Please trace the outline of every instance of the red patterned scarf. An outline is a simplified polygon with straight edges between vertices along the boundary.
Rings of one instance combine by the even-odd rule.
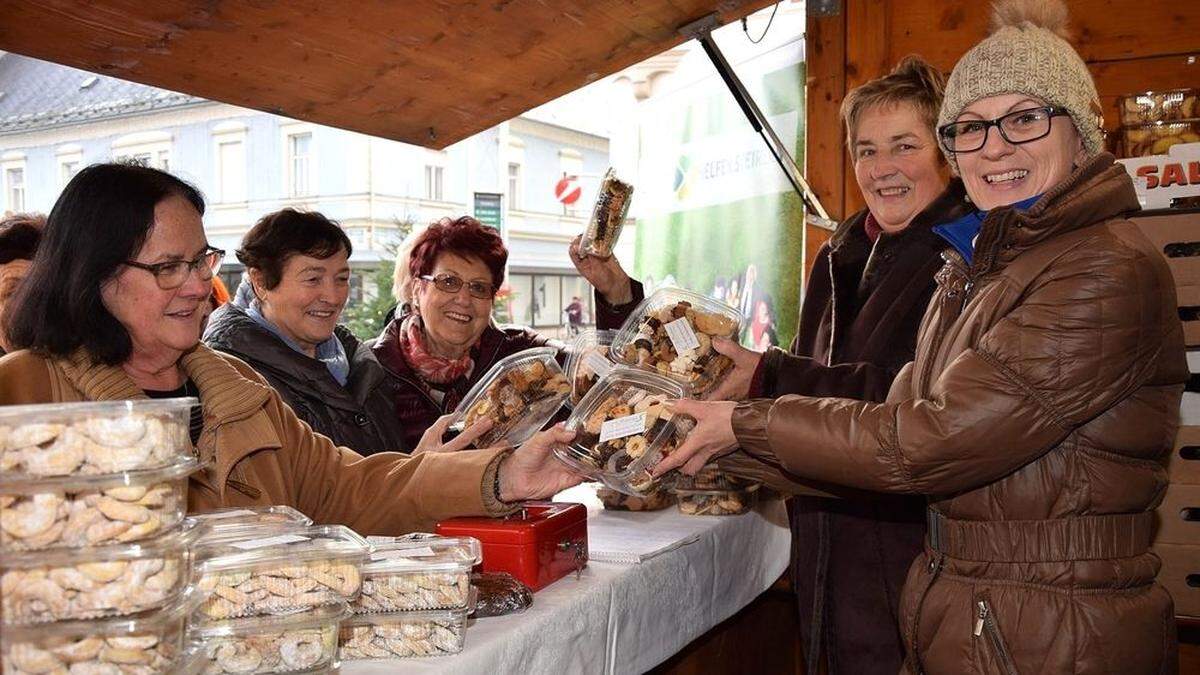
[[[871,212],[868,212],[863,224],[866,235],[872,243],[876,242],[883,230]]]
[[[422,380],[435,384],[447,384],[454,381],[470,372],[474,364],[469,352],[459,359],[452,360],[434,355],[427,350],[423,326],[418,315],[409,315],[403,322],[399,336],[399,344],[403,358]]]

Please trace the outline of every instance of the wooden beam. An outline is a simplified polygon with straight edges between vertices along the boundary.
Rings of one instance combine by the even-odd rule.
[[[844,217],[844,188],[845,152],[840,133],[839,109],[845,90],[845,12],[832,16],[808,18],[806,48],[807,76],[806,143],[805,172],[811,185],[833,219],[838,220]]]
[[[682,43],[677,28],[715,11],[724,24],[771,4],[772,0],[565,0],[549,3],[536,0],[471,0],[363,2],[228,0],[0,0],[0,49],[108,75],[246,107],[439,149]]]

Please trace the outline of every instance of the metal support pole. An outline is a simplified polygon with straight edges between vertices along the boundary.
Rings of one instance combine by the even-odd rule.
[[[811,216],[815,216],[828,227],[829,215],[805,179],[791,154],[779,138],[769,121],[754,101],[712,38],[711,33],[719,24],[717,14],[711,14],[681,28],[680,33],[699,42],[751,125],[760,136],[802,200]]]

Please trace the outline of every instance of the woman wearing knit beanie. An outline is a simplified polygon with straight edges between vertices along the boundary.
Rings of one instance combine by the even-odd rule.
[[[1188,376],[1172,278],[1160,255],[1123,215],[1139,209],[1132,181],[1102,148],[1097,91],[1084,63],[1066,40],[1066,11],[1061,2],[1003,1],[996,7],[993,33],[961,58],[949,79],[940,116],[939,142],[978,210],[938,229],[951,246],[919,335],[915,360],[898,375],[884,403],[796,396],[736,403],[680,403],[675,408],[700,420],[689,441],[656,469],[660,473],[682,464],[688,472],[719,455],[722,468],[796,491],[815,483],[927,496],[929,504],[926,548],[910,570],[900,605],[900,627],[907,649],[904,673],[1174,673],[1178,666],[1172,601],[1155,579],[1161,563],[1148,549],[1166,480],[1164,465],[1177,428],[1179,401]]]

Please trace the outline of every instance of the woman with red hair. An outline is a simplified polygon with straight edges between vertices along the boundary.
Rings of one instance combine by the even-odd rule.
[[[392,383],[396,413],[405,432],[406,447],[412,448],[441,415],[453,411],[472,386],[500,359],[525,349],[547,344],[551,341],[526,328],[497,326],[492,317],[493,300],[503,281],[508,252],[499,232],[470,216],[454,219],[444,218],[430,225],[404,247],[409,252],[408,271],[411,281],[411,293],[373,347],[380,363],[395,377]],[[570,245],[570,257],[581,274],[595,290],[597,328],[617,328],[643,297],[642,285],[629,277],[614,256],[606,259],[579,254],[578,238]]]

